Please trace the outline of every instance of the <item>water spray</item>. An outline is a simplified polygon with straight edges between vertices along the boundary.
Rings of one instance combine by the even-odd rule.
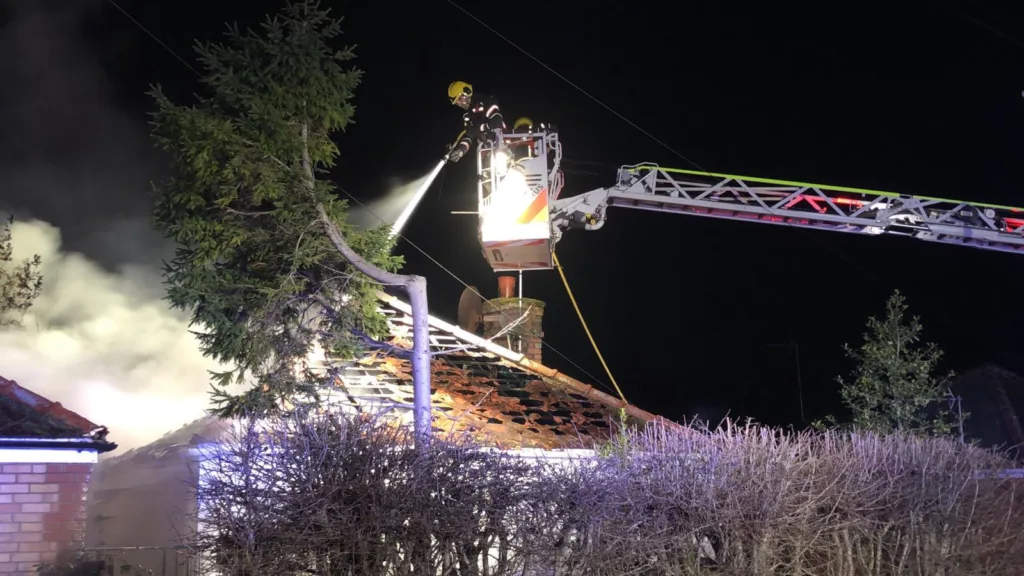
[[[426,194],[430,187],[441,171],[448,159],[442,159],[430,173],[425,178],[413,197],[403,210],[392,226],[390,237],[393,238],[400,233],[416,208]]]

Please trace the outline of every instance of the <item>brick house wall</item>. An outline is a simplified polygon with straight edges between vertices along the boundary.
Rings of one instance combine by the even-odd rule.
[[[20,575],[35,574],[36,566],[43,562],[52,562],[59,553],[81,548],[84,543],[86,518],[85,499],[93,464],[81,463],[35,463],[29,464],[5,463],[0,466],[0,575]]]

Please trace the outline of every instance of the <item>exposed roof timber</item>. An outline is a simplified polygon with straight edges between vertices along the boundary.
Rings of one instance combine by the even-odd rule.
[[[514,352],[430,315],[428,321],[429,327],[464,345],[467,344],[485,351],[518,368],[536,375],[556,381],[575,392],[602,404],[616,409],[624,408],[627,415],[648,422],[655,421],[670,422],[660,417],[627,403],[609,394],[605,393],[553,369],[531,360],[522,354]],[[411,317],[412,313],[411,306],[399,299],[383,292],[378,292],[377,295],[380,300],[393,308]],[[477,355],[471,350],[465,350],[471,355]]]

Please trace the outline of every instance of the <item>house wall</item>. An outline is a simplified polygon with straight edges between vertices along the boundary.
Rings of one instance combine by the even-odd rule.
[[[12,462],[0,464],[0,574],[35,574],[35,565],[55,559],[60,552],[77,549],[84,544],[86,515],[85,500],[93,465],[88,463],[54,463]]]
[[[197,476],[190,462],[187,449],[174,449],[159,454],[141,453],[128,459],[99,463],[94,479],[89,503],[87,548],[100,558],[106,559],[116,568],[124,564],[132,564],[168,576],[189,574],[188,555],[182,548],[194,531],[194,491]]]

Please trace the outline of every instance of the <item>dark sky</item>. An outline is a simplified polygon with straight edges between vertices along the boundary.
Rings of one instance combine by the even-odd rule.
[[[705,170],[1024,206],[1024,97],[1024,10],[969,3],[893,8],[786,7],[784,3],[652,3],[464,2],[460,4],[541,61]],[[808,420],[836,410],[838,394],[834,377],[850,369],[839,347],[858,338],[868,314],[880,313],[891,290],[902,289],[930,338],[947,350],[947,368],[962,371],[987,360],[1022,371],[1020,327],[1024,319],[1024,258],[898,239],[864,237],[619,209],[601,231],[568,233],[558,252],[584,313],[618,381],[632,403],[674,419],[695,413],[718,419],[726,410],[771,424],[799,424],[795,355],[771,344],[798,341]],[[695,167],[639,131],[443,0],[404,3],[325,1],[346,20],[346,40],[358,45],[358,65],[367,72],[357,97],[356,124],[342,136],[337,182],[362,200],[373,200],[396,178],[412,180],[424,174],[460,128],[460,115],[445,99],[446,84],[458,78],[498,97],[509,120],[521,115],[558,124],[567,160],[565,196],[613,184],[617,167],[642,161],[682,168]],[[451,275],[403,241],[408,271],[428,277],[433,314],[454,320],[463,280],[494,296],[497,284],[477,245],[475,219],[449,212],[475,209],[474,169],[468,162],[447,169],[407,228],[406,237],[447,268]],[[142,124],[149,103],[141,96],[150,83],[160,83],[182,99],[196,89],[195,75],[110,3],[96,0],[88,31],[122,110]],[[171,49],[192,63],[191,41],[216,37],[228,20],[254,25],[277,1],[118,0],[118,4]],[[554,271],[527,273],[524,294],[547,301],[546,341],[572,362],[547,349],[544,363],[586,381],[608,382]]]

